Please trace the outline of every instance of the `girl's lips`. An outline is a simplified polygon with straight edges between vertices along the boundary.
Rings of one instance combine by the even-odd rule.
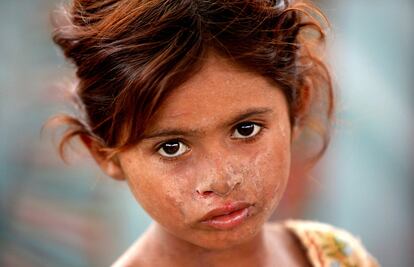
[[[241,224],[249,215],[249,209],[252,205],[248,203],[244,202],[238,202],[236,203],[230,204],[220,208],[215,209],[206,214],[201,221],[201,223],[212,228],[220,230],[226,230],[231,229]]]

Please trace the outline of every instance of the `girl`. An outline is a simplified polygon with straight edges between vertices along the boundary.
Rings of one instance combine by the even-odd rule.
[[[376,262],[364,249],[358,240],[346,232],[325,224],[293,220],[265,224],[282,197],[289,177],[293,158],[292,145],[307,136],[310,129],[321,129],[322,145],[306,163],[311,166],[325,152],[334,106],[330,74],[317,52],[325,39],[324,29],[325,17],[312,3],[300,1],[232,0],[228,1],[214,0],[74,0],[66,14],[67,21],[54,31],[54,40],[62,49],[66,57],[74,63],[78,80],[76,99],[82,112],[81,116],[62,116],[57,119],[68,126],[61,143],[61,154],[66,143],[75,136],[80,138],[100,167],[110,177],[127,182],[136,199],[154,220],[153,224],[113,266],[377,266]],[[307,149],[298,151],[303,155]]]

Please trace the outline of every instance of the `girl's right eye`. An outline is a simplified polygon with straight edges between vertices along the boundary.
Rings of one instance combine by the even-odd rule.
[[[169,141],[164,143],[158,148],[157,152],[164,157],[171,158],[177,157],[180,156],[189,150],[189,147],[182,142],[177,140],[173,140],[175,141]]]

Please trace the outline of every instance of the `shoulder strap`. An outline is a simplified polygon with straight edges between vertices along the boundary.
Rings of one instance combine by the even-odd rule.
[[[327,224],[312,221],[286,220],[285,225],[300,241],[306,249],[309,260],[314,267],[377,267],[381,266],[377,262],[365,249],[359,239],[344,230],[332,226]]]

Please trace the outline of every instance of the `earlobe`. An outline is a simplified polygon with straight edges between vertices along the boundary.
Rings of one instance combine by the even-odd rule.
[[[108,153],[102,149],[103,145],[98,141],[91,137],[87,135],[81,135],[81,141],[89,151],[91,155],[102,171],[109,176],[117,180],[125,180],[125,176],[117,156],[113,156],[108,159]]]
[[[102,164],[100,166],[103,171],[109,176],[117,180],[125,180],[124,172],[123,172],[122,168],[119,163],[116,157],[117,156],[112,157],[112,158],[104,160]]]

